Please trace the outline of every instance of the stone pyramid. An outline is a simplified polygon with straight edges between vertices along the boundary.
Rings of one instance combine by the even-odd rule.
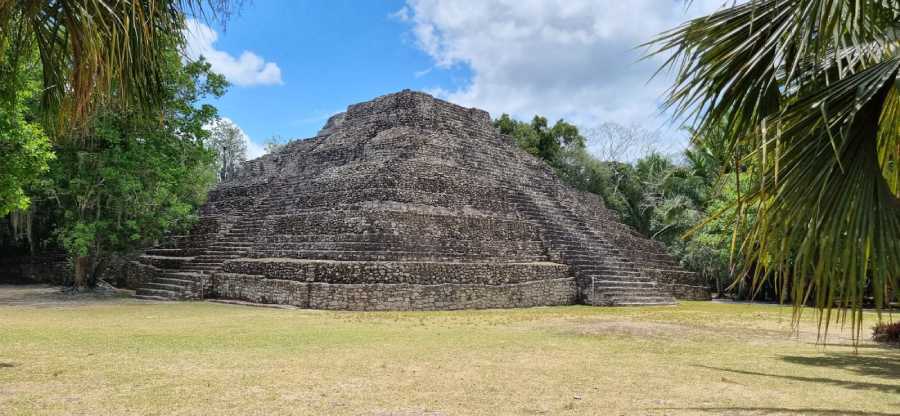
[[[579,192],[562,183],[547,164],[518,148],[512,138],[497,133],[486,111],[461,107],[418,92],[404,91],[350,106],[346,112],[333,116],[316,137],[288,144],[280,151],[245,163],[239,178],[221,184],[210,195],[199,222],[188,235],[174,237],[172,243],[149,250],[125,270],[130,280],[144,282],[136,296],[154,299],[222,298],[323,309],[386,310],[494,308],[568,304],[613,305],[672,304],[675,298],[708,298],[708,293],[696,275],[681,270],[660,244],[623,225],[596,195]]]

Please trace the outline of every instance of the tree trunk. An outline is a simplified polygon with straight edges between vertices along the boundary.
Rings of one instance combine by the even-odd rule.
[[[79,256],[75,258],[74,271],[74,280],[73,285],[75,289],[80,290],[86,289],[89,285],[91,266],[90,256]]]

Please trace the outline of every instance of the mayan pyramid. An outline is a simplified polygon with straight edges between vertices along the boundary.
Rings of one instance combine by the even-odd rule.
[[[521,307],[568,304],[613,305],[671,304],[676,298],[705,298],[709,295],[695,275],[681,270],[660,244],[621,224],[597,196],[577,191],[562,183],[547,164],[518,148],[512,138],[497,133],[486,111],[461,107],[418,92],[404,91],[350,106],[346,112],[331,117],[317,136],[288,144],[280,151],[245,163],[240,176],[215,188],[201,212],[202,218],[188,235],[174,237],[171,243],[149,250],[127,268],[128,278],[143,283],[136,296],[153,299],[217,298],[325,309],[394,310]]]

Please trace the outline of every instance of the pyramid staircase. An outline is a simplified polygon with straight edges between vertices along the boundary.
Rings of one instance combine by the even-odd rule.
[[[589,227],[582,218],[560,203],[558,198],[553,198],[547,189],[527,190],[512,198],[519,206],[519,211],[542,231],[542,238],[551,256],[557,256],[561,262],[569,265],[578,282],[580,302],[600,306],[638,306],[675,304],[675,299],[659,285],[655,278],[643,274],[638,266],[604,236],[598,236],[596,231]]]
[[[184,248],[156,248],[147,250],[146,254],[139,257],[139,262],[159,267],[160,271],[156,276],[137,290],[134,297],[149,300],[179,300],[197,298],[202,298],[205,288],[211,275],[219,271],[227,260],[240,258],[247,254],[257,230],[263,225],[265,212],[269,209],[270,192],[256,198],[254,205],[212,243],[200,247],[200,255],[186,255]]]

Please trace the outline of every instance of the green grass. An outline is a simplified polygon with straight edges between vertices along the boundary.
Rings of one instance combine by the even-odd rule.
[[[863,343],[856,354],[843,333],[834,330],[827,346],[816,345],[814,322],[805,322],[798,337],[790,334],[790,309],[773,306],[686,302],[676,307],[632,308],[565,307],[482,311],[371,313],[286,310],[207,303],[145,303],[125,298],[66,304],[0,306],[0,414],[322,414],[326,415],[685,414],[900,414],[900,350]]]

